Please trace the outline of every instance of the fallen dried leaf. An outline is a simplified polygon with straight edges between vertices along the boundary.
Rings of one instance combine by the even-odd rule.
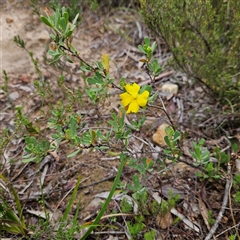
[[[193,229],[194,230],[199,233],[200,231],[199,229],[194,223],[187,219],[184,215],[179,212],[174,208],[173,208],[170,210],[172,214],[180,218],[188,227]],[[158,193],[153,193],[152,196],[158,203],[159,204],[161,204],[162,200],[162,199],[159,195]]]
[[[170,165],[171,170],[176,174],[179,173],[183,173],[188,171],[188,172],[196,170],[194,168],[190,166],[183,162],[179,162],[175,164],[171,166]]]
[[[9,24],[13,22],[13,19],[11,18],[6,18],[6,22]]]
[[[211,227],[210,226],[208,220],[208,211],[205,204],[200,197],[198,200],[199,205],[199,209],[204,221],[204,222],[207,227],[209,231]]]
[[[166,229],[172,225],[173,221],[173,219],[170,211],[166,212],[168,213],[162,214],[158,214],[156,218],[156,225],[162,229]]]
[[[59,161],[59,157],[56,151],[57,150],[53,151],[49,151],[49,154],[53,156],[56,161]]]
[[[19,78],[20,81],[25,84],[29,83],[30,80],[28,75],[24,74],[22,75],[20,75]]]
[[[170,113],[175,113],[177,108],[175,103],[172,97],[169,102],[168,109]]]

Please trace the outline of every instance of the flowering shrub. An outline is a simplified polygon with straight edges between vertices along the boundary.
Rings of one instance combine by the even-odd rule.
[[[76,89],[68,87],[63,76],[59,76],[58,86],[65,91],[67,98],[66,102],[60,101],[54,106],[47,121],[48,126],[51,132],[51,137],[41,133],[41,129],[34,124],[28,117],[23,114],[21,106],[17,108],[17,122],[28,131],[25,137],[25,150],[22,160],[23,164],[32,162],[40,164],[42,160],[50,154],[56,156],[59,150],[61,144],[65,144],[71,150],[66,157],[73,158],[85,149],[95,149],[110,155],[119,156],[120,162],[116,176],[110,192],[106,200],[97,216],[86,232],[81,238],[82,240],[86,239],[94,228],[98,225],[101,218],[106,210],[111,199],[116,189],[120,184],[120,178],[122,174],[123,168],[127,163],[143,175],[152,170],[153,162],[144,156],[140,164],[130,150],[129,139],[133,136],[135,131],[139,131],[147,118],[143,114],[140,118],[137,114],[135,119],[130,123],[126,123],[126,114],[142,112],[147,111],[147,104],[153,103],[157,96],[157,90],[153,95],[151,85],[144,85],[141,87],[136,83],[126,83],[126,79],[122,78],[120,82],[116,81],[111,77],[110,64],[110,57],[106,54],[102,54],[101,59],[96,62],[88,62],[83,59],[79,52],[72,44],[73,35],[79,15],[74,18],[72,23],[67,9],[63,7],[64,8],[53,11],[46,9],[46,16],[40,16],[41,21],[47,26],[51,28],[51,32],[50,37],[52,41],[49,47],[48,54],[51,57],[50,64],[57,64],[60,60],[69,62],[71,64],[75,60],[79,62],[82,73],[83,88]],[[118,114],[111,112],[110,119],[104,122],[109,127],[91,126],[86,128],[87,123],[81,113],[73,111],[74,106],[89,102],[98,109],[105,101],[109,96],[109,88],[117,89],[119,96],[118,101],[122,103]],[[156,59],[152,59],[153,53],[157,46],[155,42],[150,44],[150,38],[145,38],[143,46],[139,45],[139,50],[143,53],[145,58],[140,60],[144,63],[152,82],[157,77],[162,70]],[[140,183],[140,177],[133,175],[133,185],[128,185],[128,189],[135,192],[134,196],[138,202],[147,196],[147,191]],[[48,84],[49,82],[35,81],[35,86],[39,95],[45,100],[50,98]],[[64,223],[69,212],[76,194],[80,180],[79,178],[63,218],[61,219]],[[34,59],[32,54],[31,58],[37,71],[41,78],[41,72],[38,67],[38,62]],[[20,47],[25,48],[24,42],[19,37],[14,40]],[[71,233],[73,233],[77,223],[73,222]]]

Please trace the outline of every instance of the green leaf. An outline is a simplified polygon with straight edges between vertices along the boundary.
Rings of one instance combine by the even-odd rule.
[[[75,156],[79,153],[81,149],[79,149],[77,150],[72,153],[68,155],[67,154],[67,158],[70,158]]]
[[[68,38],[72,35],[73,31],[73,29],[69,30],[66,34],[65,37]]]
[[[72,23],[74,25],[75,25],[77,20],[79,16],[79,12],[75,17]]]
[[[144,43],[148,46],[150,46],[150,38],[146,37],[145,39],[144,37]]]
[[[16,223],[16,222],[9,220],[3,220],[1,221],[0,230],[15,234],[20,234],[24,235],[24,234],[21,229]]]
[[[155,95],[153,95],[148,98],[148,102],[151,103],[155,101],[158,95],[158,91],[157,91],[153,94]]]
[[[101,151],[109,149],[109,147],[107,146],[98,146],[100,147],[97,146],[95,147],[94,148]]]
[[[155,51],[157,46],[156,42],[153,42],[151,48],[153,53]],[[150,46],[150,43],[149,44]]]
[[[140,180],[137,174],[135,174],[132,178],[134,184],[135,190],[136,191],[140,190],[142,187],[140,183]]]
[[[75,47],[71,45],[70,47],[72,52],[76,54],[78,54],[78,53]]]
[[[91,137],[89,133],[85,132],[84,134],[83,132],[82,140],[82,144],[85,145],[91,145],[92,138]]]
[[[91,77],[87,79],[88,83],[91,84],[103,84],[104,83],[102,79],[102,75],[97,71],[96,73],[95,71],[95,74],[93,78],[91,78]],[[99,91],[102,89],[97,89],[94,91]],[[93,87],[91,90],[93,91]]]
[[[53,61],[50,62],[50,64],[52,64],[58,61],[63,55],[64,54],[58,54],[60,55],[56,55],[53,60]]]
[[[65,18],[66,23],[68,23],[69,19],[69,15],[67,11],[63,11],[65,12],[61,15]]]
[[[120,85],[123,89],[126,85],[126,78],[121,78],[120,83]]]
[[[174,141],[176,141],[180,139],[181,137],[181,133],[179,131],[175,131],[174,134]]]
[[[32,157],[32,153],[28,154],[23,156],[24,159],[29,158],[30,158],[31,155]]]
[[[27,163],[32,162],[38,157],[36,156],[32,158],[27,158],[22,160],[23,163]]]
[[[54,57],[60,55],[61,55],[61,53],[57,51],[51,50],[50,51],[49,49],[48,54]]]
[[[59,9],[58,8],[53,16],[54,24],[54,25],[58,30],[60,18],[61,17]]]
[[[168,146],[169,147],[171,147],[171,144],[168,136],[166,136],[165,135],[164,140]]]
[[[101,85],[102,84],[105,82],[103,82],[103,78],[101,74],[97,71],[96,70],[95,75]]]
[[[98,61],[96,64],[98,69],[101,71],[104,71],[104,69],[103,65],[101,61]]]
[[[233,151],[236,153],[238,152],[239,148],[239,147],[236,141],[231,144],[233,146],[231,146]]]
[[[55,35],[51,33],[49,36],[51,37],[49,38],[53,38],[51,39],[56,40],[56,36]]]
[[[1,201],[0,202],[0,212],[3,212],[3,208],[6,209],[7,207],[7,210],[4,216],[4,220],[2,221],[0,221],[0,230],[5,230],[9,232],[14,233],[25,235],[27,232],[25,223],[22,212],[22,209],[19,198],[15,190],[9,182],[0,174],[0,178],[5,182],[12,193],[14,197],[14,199],[17,209],[19,217],[18,219],[18,217],[11,208],[5,200],[0,196]]]
[[[46,17],[41,15],[40,18],[42,22],[46,25],[50,27],[53,27],[53,24],[49,22],[49,21]]]
[[[67,25],[67,23],[64,17],[61,17],[60,20],[60,24],[63,31],[65,32]]]
[[[88,77],[90,78],[87,78],[88,83],[91,84],[97,84],[98,82],[98,80],[94,78]]]
[[[70,120],[70,126],[69,124],[70,133],[71,137],[75,137],[76,135],[76,131],[77,127],[76,123],[76,119],[72,117]]]
[[[146,52],[143,47],[142,45],[138,45],[138,49],[144,54],[146,54]]]
[[[79,177],[75,186],[73,192],[69,201],[66,209],[64,213],[62,219],[61,217],[61,222],[62,222],[66,221],[69,213],[73,204],[75,199],[76,199],[77,192],[80,184],[81,178],[82,177]]]
[[[85,72],[92,72],[91,68],[87,66],[84,66],[84,65],[80,67],[81,70]]]
[[[201,138],[199,141],[199,146],[202,146],[204,144],[205,140],[206,139]]]
[[[143,93],[145,90],[149,92],[149,96],[150,95],[152,91],[152,87],[148,85],[143,85],[141,88],[139,93]]]
[[[73,63],[73,61],[68,57],[70,56],[66,55],[66,59],[69,63]]]

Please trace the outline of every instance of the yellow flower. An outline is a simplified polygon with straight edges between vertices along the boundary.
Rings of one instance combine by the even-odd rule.
[[[120,94],[121,102],[124,107],[127,108],[127,112],[125,113],[132,113],[130,112],[136,113],[138,112],[140,107],[142,107],[146,106],[148,100],[149,92],[145,90],[143,93],[139,94],[140,87],[138,84],[134,83],[133,85],[127,84],[125,85],[126,92]]]

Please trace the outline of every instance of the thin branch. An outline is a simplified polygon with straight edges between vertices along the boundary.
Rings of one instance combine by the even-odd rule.
[[[203,42],[209,54],[210,52],[211,54],[211,48],[208,42],[204,36],[202,34],[196,27],[192,25],[190,21],[186,21],[188,22],[186,23],[190,25],[190,27],[189,29],[187,25],[186,28],[186,29],[195,33],[200,37],[200,40],[201,38]]]
[[[96,69],[89,64],[76,53],[73,51],[68,47],[68,48],[62,45],[59,47],[62,48],[63,51],[67,51],[72,54],[73,57],[75,57],[82,62],[88,67],[92,70],[91,71],[95,73],[97,69]],[[118,87],[118,86],[113,83],[111,83],[113,87],[122,91],[122,89]],[[106,78],[106,76],[107,75],[103,74],[100,73],[103,78]]]
[[[159,109],[163,111],[167,117],[168,121],[175,132],[176,128],[175,130],[173,122],[170,116],[167,111],[167,109],[166,109],[161,97],[159,95],[159,98],[162,104],[162,107],[156,106],[157,105],[152,105],[148,104],[149,107],[155,108]]]
[[[165,72],[157,76],[154,80],[154,82],[155,82],[164,78],[165,77],[167,77],[175,72],[171,71],[168,71],[170,72]],[[151,80],[148,80],[144,81],[138,84],[141,86],[145,85],[146,84],[151,83]]]
[[[240,223],[239,223],[235,225],[229,228],[228,228],[220,233],[221,234],[219,234],[215,237],[217,238],[228,231],[230,231],[232,229],[240,226]]]
[[[221,220],[225,211],[227,203],[228,203],[229,190],[230,190],[232,182],[231,173],[231,167],[230,163],[228,163],[227,176],[226,184],[225,187],[224,196],[223,200],[222,205],[217,218],[215,223],[210,230],[208,234],[205,238],[204,240],[208,240],[212,239],[212,237],[216,231]]]

